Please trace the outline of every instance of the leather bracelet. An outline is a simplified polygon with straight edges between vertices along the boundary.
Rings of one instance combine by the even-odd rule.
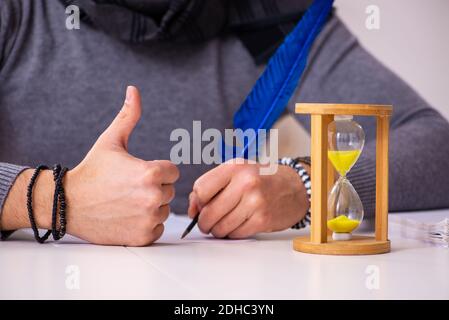
[[[310,216],[311,218],[310,210],[311,188],[311,180],[309,175],[305,169],[301,164],[301,162],[305,163],[310,165],[310,157],[306,157],[302,158],[300,157],[295,159],[284,157],[278,161],[279,164],[286,165],[292,168],[297,172],[300,177],[302,182],[304,185],[309,202],[309,207],[304,217],[297,223],[290,228],[295,229],[300,229],[304,228],[308,225],[310,225]]]

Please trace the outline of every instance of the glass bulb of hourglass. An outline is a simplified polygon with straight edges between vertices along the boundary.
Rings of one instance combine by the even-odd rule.
[[[328,199],[328,208],[330,217],[327,223],[329,229],[333,231],[333,240],[349,240],[353,231],[359,226],[362,221],[364,212],[360,198],[346,176],[358,159],[362,151],[365,139],[365,135],[361,126],[356,122],[352,120],[352,116],[335,116],[334,121],[329,124],[328,129],[328,158],[340,176],[330,192]]]

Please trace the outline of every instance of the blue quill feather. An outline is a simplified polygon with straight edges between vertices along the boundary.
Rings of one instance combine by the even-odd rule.
[[[243,130],[254,129],[257,135],[248,140],[238,152],[240,157],[248,157],[248,147],[255,142],[259,129],[264,129],[268,130],[280,116],[285,109],[290,99],[296,88],[306,66],[308,55],[313,42],[327,20],[333,4],[333,0],[315,0],[306,12],[296,27],[286,38],[284,42],[270,59],[268,65],[243,103],[234,115],[234,128]]]

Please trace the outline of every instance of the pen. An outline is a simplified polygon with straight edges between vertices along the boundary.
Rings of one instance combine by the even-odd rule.
[[[181,237],[181,239],[182,239],[190,233],[193,228],[194,228],[198,221],[199,216],[199,212],[191,222],[183,233]]]

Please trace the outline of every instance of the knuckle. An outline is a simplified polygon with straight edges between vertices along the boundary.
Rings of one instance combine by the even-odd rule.
[[[180,172],[178,167],[172,162],[169,160],[156,160],[158,161],[153,161],[153,166],[154,166],[158,167],[160,176],[161,177],[163,172],[162,171],[164,170],[169,174],[174,176],[174,181],[178,180],[180,176]]]
[[[161,205],[163,199],[163,195],[162,191],[158,188],[154,188],[154,189],[150,191],[150,194],[148,204],[150,207],[150,209],[152,209]]]
[[[160,166],[158,165],[152,164],[147,170],[147,178],[154,182],[155,181],[160,181],[162,173],[162,170]]]
[[[268,224],[269,226],[269,216],[266,214],[259,214],[254,217],[254,227],[259,231],[264,231],[265,228]]]
[[[143,198],[136,201],[136,207],[139,211],[140,215],[144,216],[145,215],[152,210],[153,207],[150,201],[149,202],[147,197],[143,197]]]
[[[268,203],[267,199],[261,193],[257,193],[256,196],[255,196],[258,207],[259,208],[265,209],[267,207]]]
[[[266,202],[266,201],[263,196],[259,193],[253,193],[248,197],[247,204],[249,209],[254,210],[263,207]]]
[[[256,189],[260,187],[261,183],[261,179],[260,176],[251,172],[247,172],[243,175],[242,176],[242,183],[245,190],[246,191],[251,191]]]
[[[149,187],[153,185],[154,183],[154,181],[151,175],[148,174],[148,172],[145,172],[142,176],[142,185],[145,187]]]

